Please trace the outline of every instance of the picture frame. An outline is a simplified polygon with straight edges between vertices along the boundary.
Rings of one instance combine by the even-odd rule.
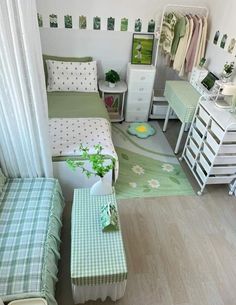
[[[154,34],[147,33],[141,34],[143,33],[134,33],[133,36],[132,46],[131,59],[131,64],[151,65],[152,63],[153,50],[154,42]]]
[[[50,14],[49,17],[50,28],[57,28],[58,26],[57,15],[55,14]]]

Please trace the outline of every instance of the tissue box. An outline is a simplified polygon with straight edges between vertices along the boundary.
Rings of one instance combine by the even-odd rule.
[[[105,232],[114,231],[119,229],[118,218],[118,212],[115,205],[111,203],[110,203],[103,205],[101,208],[101,221],[103,232]]]

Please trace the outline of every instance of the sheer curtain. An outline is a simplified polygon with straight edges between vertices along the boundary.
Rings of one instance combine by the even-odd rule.
[[[13,177],[37,177],[44,176],[48,177],[52,176],[52,167],[48,131],[47,97],[44,82],[44,77],[40,37],[37,22],[37,13],[35,0],[0,0],[0,164],[4,172]]]

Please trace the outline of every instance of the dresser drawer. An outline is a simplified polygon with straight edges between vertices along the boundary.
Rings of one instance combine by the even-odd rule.
[[[205,127],[201,120],[197,117],[196,120],[195,125],[196,129],[200,132],[202,136],[204,136],[206,131],[206,125]]]
[[[128,112],[142,112],[146,113],[149,109],[149,107],[145,104],[139,103],[135,103],[131,105],[129,104],[127,105],[126,110]]]
[[[153,71],[148,71],[134,70],[130,70],[129,75],[129,80],[130,82],[134,80],[138,82],[148,82],[152,84],[153,84],[155,76],[155,72]]]
[[[128,91],[131,92],[137,92],[141,93],[150,92],[148,93],[152,92],[153,87],[153,83],[145,82],[139,82],[135,81],[128,84]]]
[[[210,173],[212,175],[231,175],[236,173],[236,166],[216,166],[214,167],[213,167]]]
[[[199,115],[203,121],[204,121],[207,126],[210,120],[210,116],[203,107],[200,106],[199,109]]]
[[[236,131],[230,131],[226,133],[223,141],[225,142],[232,143],[236,143]]]
[[[200,145],[202,142],[202,137],[194,127],[192,130],[192,137],[199,146],[200,146]]]
[[[212,121],[211,126],[211,130],[217,138],[221,141],[223,139],[225,131],[224,133],[224,130],[214,121]]]
[[[197,147],[197,146],[193,140],[191,139],[190,138],[189,145],[189,146],[195,155],[197,156],[199,151],[199,147]]]
[[[236,154],[236,144],[232,145],[234,144],[222,144],[219,150],[219,154]]]
[[[186,150],[186,156],[191,166],[193,166],[195,162],[195,158],[192,152],[188,147]]]
[[[142,93],[136,92],[128,92],[127,100],[127,104],[145,104],[149,106],[150,105],[151,97],[151,93],[149,92]]]
[[[130,112],[126,111],[125,120],[125,121],[130,122],[144,122],[148,120],[148,112],[144,113],[145,112],[133,112],[135,111]]]
[[[216,138],[208,131],[207,133],[207,137],[206,140],[208,144],[212,149],[215,153],[217,153],[219,148],[219,143],[218,143]]]

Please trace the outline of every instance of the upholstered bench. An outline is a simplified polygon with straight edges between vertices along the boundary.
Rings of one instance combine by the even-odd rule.
[[[121,230],[110,232],[103,232],[101,222],[101,207],[105,204],[111,202],[117,207],[114,191],[112,195],[94,196],[90,196],[90,189],[84,188],[74,190],[74,195],[72,211],[71,258],[71,276],[73,296],[75,304],[84,302],[90,300],[95,300],[99,299],[104,300],[109,297],[114,301],[122,297],[125,291],[127,278],[127,269],[126,260]]]

